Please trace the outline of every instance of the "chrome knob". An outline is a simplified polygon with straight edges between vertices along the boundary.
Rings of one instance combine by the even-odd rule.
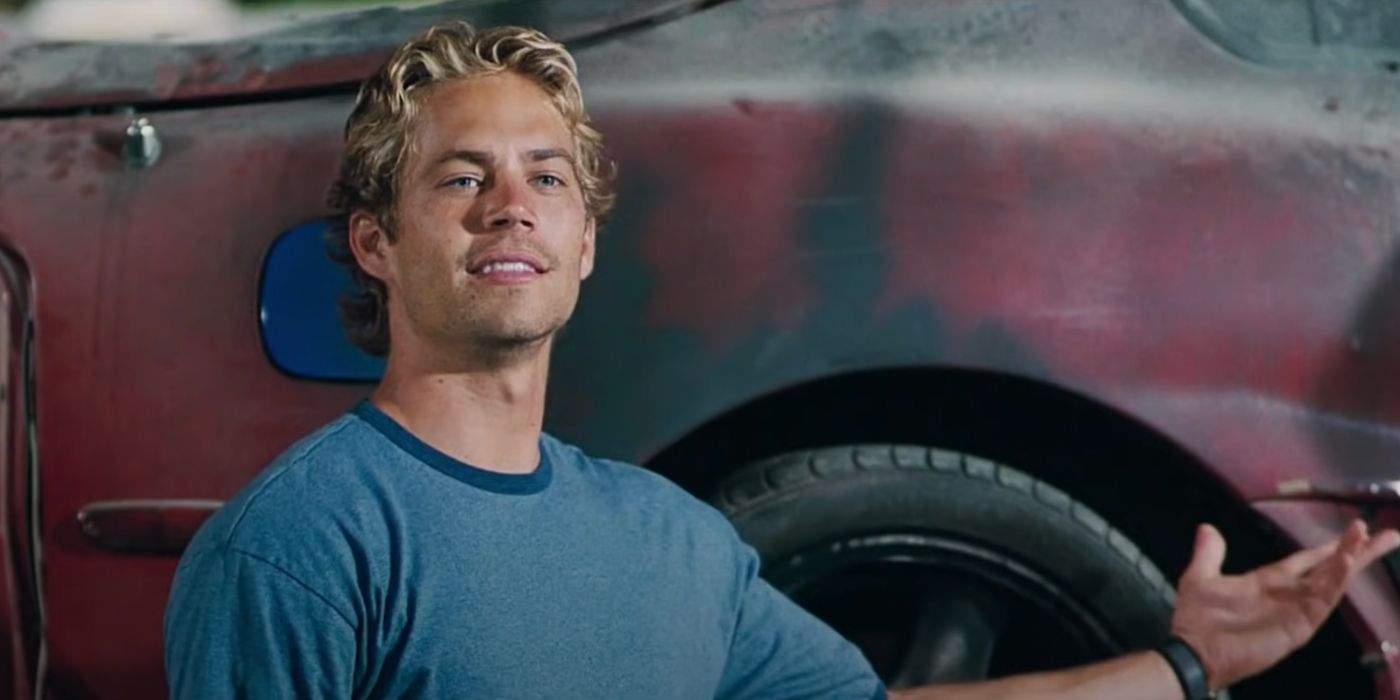
[[[135,117],[126,128],[122,151],[124,160],[129,167],[136,169],[145,169],[151,167],[159,160],[161,153],[161,142],[155,126],[145,117]]]

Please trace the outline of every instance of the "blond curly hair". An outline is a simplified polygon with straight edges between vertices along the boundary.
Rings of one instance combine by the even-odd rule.
[[[341,321],[353,344],[374,355],[386,356],[390,345],[386,285],[360,268],[348,244],[348,219],[355,210],[372,214],[391,240],[396,236],[396,203],[401,168],[408,155],[424,89],[439,83],[511,71],[532,80],[544,90],[572,132],[578,178],[588,216],[600,226],[614,203],[613,166],[603,151],[601,134],[591,126],[584,105],[575,61],[566,48],[535,29],[509,26],[478,30],[465,22],[455,21],[433,26],[399,47],[377,73],[363,83],[345,129],[345,147],[338,177],[328,191],[327,202],[336,217],[326,240],[331,257],[348,268],[359,290],[341,299]]]

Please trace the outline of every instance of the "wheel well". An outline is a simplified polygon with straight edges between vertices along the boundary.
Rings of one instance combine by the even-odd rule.
[[[1168,575],[1178,574],[1188,560],[1195,523],[1209,520],[1236,532],[1244,528],[1271,541],[1271,555],[1282,545],[1275,534],[1219,481],[1203,463],[1152,429],[1096,401],[1042,382],[999,374],[961,370],[901,369],[861,372],[830,377],[763,396],[707,422],[651,459],[647,465],[704,498],[734,469],[763,458],[799,449],[858,443],[906,443],[947,448],[1003,462],[1057,486],[1102,514],[1142,546]],[[1232,546],[1231,556],[1245,553]]]
[[[788,388],[737,407],[705,423],[648,460],[648,465],[706,501],[729,473],[759,459],[799,449],[858,443],[905,443],[947,448],[1002,462],[1051,483],[1092,508],[1130,537],[1173,582],[1189,561],[1196,523],[1211,522],[1221,529],[1231,545],[1227,570],[1240,571],[1271,561],[1289,550],[1290,544],[1274,526],[1247,506],[1200,460],[1163,435],[1107,405],[1044,382],[993,373],[962,370],[920,368],[851,372]],[[1364,697],[1373,690],[1372,681],[1356,662],[1361,651],[1335,616],[1314,643],[1270,673],[1237,690],[1236,699],[1285,696],[1310,685],[1323,668],[1331,672],[1325,693],[1355,686],[1356,692],[1335,697]]]

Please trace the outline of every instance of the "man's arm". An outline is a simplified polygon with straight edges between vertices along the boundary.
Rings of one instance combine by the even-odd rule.
[[[1202,526],[1198,532],[1193,559],[1180,580],[1178,601],[1171,632],[1188,643],[1202,660],[1211,689],[1218,690],[1267,669],[1307,642],[1337,605],[1353,575],[1400,545],[1400,535],[1392,529],[1370,536],[1364,524],[1355,521],[1339,540],[1296,553],[1278,562],[1235,577],[1221,574],[1226,542],[1212,526]],[[1184,695],[1177,677],[1163,657],[1155,652],[1144,652],[1069,670],[1014,677],[990,682],[929,687],[889,693],[892,700],[965,700],[1035,698],[1039,700],[1118,700],[1127,696],[1144,700],[1181,700]]]
[[[269,560],[233,548],[205,552],[181,566],[175,579],[165,621],[166,673],[172,700],[219,698],[250,700],[265,698],[294,698],[310,700],[335,700],[351,698],[356,656],[356,628],[324,598]]]
[[[1034,698],[1038,700],[1087,700],[1132,698],[1136,700],[1182,700],[1183,693],[1172,670],[1161,656],[1154,652],[1141,652],[1064,671],[1022,675],[987,682],[934,686],[902,691],[889,691],[890,700],[1014,700],[1018,698]]]
[[[883,689],[865,658],[856,647],[817,618],[777,591],[759,576],[759,560],[753,549],[740,543],[734,534],[735,550],[740,562],[736,584],[737,612],[727,660],[715,697],[725,700],[754,700],[762,698],[778,698],[824,700],[868,700],[882,695]]]

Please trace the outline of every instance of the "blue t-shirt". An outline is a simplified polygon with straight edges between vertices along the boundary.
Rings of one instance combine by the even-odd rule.
[[[758,559],[721,514],[652,472],[590,457],[548,436],[541,437],[541,463],[531,475],[504,475],[474,468],[428,446],[366,402],[291,448],[205,524],[187,550],[177,572],[164,623],[167,673],[174,698],[299,698],[598,700],[778,699],[859,700],[885,697],[885,691],[858,649],[758,578]]]

